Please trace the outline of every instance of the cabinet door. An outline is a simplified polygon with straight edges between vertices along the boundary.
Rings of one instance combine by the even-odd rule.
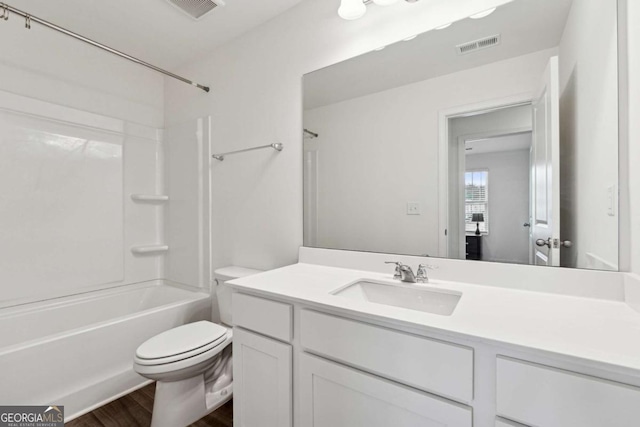
[[[300,415],[301,427],[432,427],[472,427],[472,413],[471,408],[445,400],[351,368],[303,353],[301,359],[299,374],[300,398]]]
[[[249,332],[235,326],[233,333],[234,414],[234,425],[240,427],[290,427],[292,423],[292,347],[287,344]]]
[[[640,425],[640,388],[603,379],[584,375],[520,360],[499,356],[497,360],[497,392],[496,396],[497,412],[499,416],[534,426],[555,427],[631,427]]]

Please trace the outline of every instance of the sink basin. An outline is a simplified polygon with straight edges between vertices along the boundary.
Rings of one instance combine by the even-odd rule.
[[[417,285],[394,284],[365,280],[360,280],[330,293],[337,296],[359,301],[363,301],[430,313],[448,316],[452,314],[462,296],[460,292],[444,290],[426,289]]]

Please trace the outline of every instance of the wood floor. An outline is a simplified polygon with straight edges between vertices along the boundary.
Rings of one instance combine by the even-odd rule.
[[[155,382],[95,410],[65,424],[70,427],[131,427],[135,426],[150,427],[151,419],[155,389]],[[233,427],[233,408],[231,400],[217,410],[191,425],[195,427]]]

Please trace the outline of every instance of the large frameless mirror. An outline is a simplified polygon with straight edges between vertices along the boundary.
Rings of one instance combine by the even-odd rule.
[[[513,0],[486,16],[468,18],[306,75],[304,81],[304,246],[525,264],[618,270],[618,17],[617,0]]]

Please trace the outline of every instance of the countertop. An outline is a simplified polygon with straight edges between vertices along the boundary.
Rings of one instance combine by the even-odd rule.
[[[428,284],[415,284],[420,287],[457,291],[463,294],[452,315],[445,316],[368,302],[353,300],[330,294],[335,290],[360,279],[391,281],[393,275],[300,263],[227,282],[237,290],[274,299],[284,300],[376,320],[426,332],[433,332],[476,341],[488,341],[502,345],[577,358],[592,365],[606,369],[617,367],[622,373],[640,376],[640,313],[622,302],[544,293],[438,280]]]

